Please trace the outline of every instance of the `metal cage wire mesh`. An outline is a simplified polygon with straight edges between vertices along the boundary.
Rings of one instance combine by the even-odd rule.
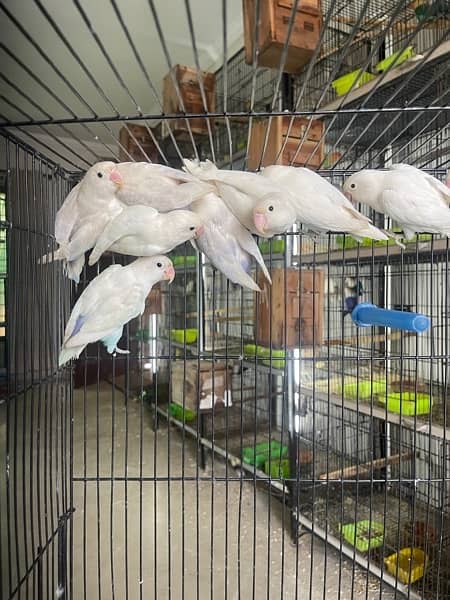
[[[134,598],[395,598],[447,598],[450,593],[449,497],[447,408],[448,404],[449,314],[448,240],[424,233],[403,250],[395,246],[359,245],[343,234],[311,240],[300,230],[291,231],[261,247],[268,268],[282,271],[280,287],[285,293],[281,311],[287,316],[288,268],[313,274],[311,292],[323,291],[322,337],[304,345],[301,327],[294,348],[287,348],[287,318],[281,343],[260,356],[254,351],[263,314],[252,293],[232,284],[187,245],[176,250],[176,281],[124,333],[128,356],[111,358],[97,345],[90,346],[73,369],[57,369],[57,355],[70,305],[81,291],[70,288],[59,265],[39,266],[38,258],[53,248],[53,217],[73,184],[97,160],[135,159],[119,138],[123,127],[148,162],[151,157],[133,132],[133,124],[144,125],[154,146],[158,162],[178,167],[183,157],[209,158],[224,168],[247,169],[254,123],[264,122],[264,140],[256,161],[262,166],[276,116],[321,118],[324,152],[317,164],[317,146],[304,159],[337,186],[354,170],[406,161],[444,179],[449,163],[449,18],[443,2],[439,13],[418,21],[413,4],[392,0],[323,1],[320,39],[309,63],[296,76],[283,73],[299,0],[289,3],[288,34],[276,69],[258,67],[260,49],[255,44],[252,65],[244,61],[240,1],[178,1],[176,19],[164,2],[104,0],[96,6],[77,0],[65,3],[37,0],[28,5],[2,0],[0,138],[6,212],[0,215],[0,227],[6,240],[4,385],[0,410],[0,550],[2,598]],[[376,328],[359,332],[345,314],[348,296],[387,307],[422,312],[432,317],[432,330],[419,337]],[[201,112],[186,112],[179,82],[171,77],[186,134],[179,140],[174,129],[180,113],[164,112],[161,79],[180,60],[195,70],[214,69],[216,77],[215,110],[209,110],[204,82],[200,77]],[[211,364],[212,389],[230,390],[231,406],[188,416],[189,386]],[[349,91],[337,98],[331,82],[352,69],[373,72],[378,61],[413,46],[416,57],[400,66],[394,63],[363,86],[358,77]],[[410,546],[424,550],[428,558],[424,575],[408,586],[384,559]],[[433,407],[424,415],[387,411],[390,392],[433,398]],[[127,259],[111,255],[83,272],[81,289],[110,262]],[[343,526],[366,522],[360,547],[348,542]],[[178,342],[172,330],[197,328],[197,342]],[[263,0],[254,1],[254,39],[259,40]],[[311,120],[290,161],[303,154]],[[269,295],[270,319],[275,311],[275,288]],[[203,136],[193,130],[198,118],[206,124]],[[267,451],[261,462],[255,460],[262,443]],[[214,61],[204,49],[213,42]],[[184,43],[181,55],[173,35]],[[381,523],[382,539],[373,532]],[[383,216],[371,215],[382,226]]]

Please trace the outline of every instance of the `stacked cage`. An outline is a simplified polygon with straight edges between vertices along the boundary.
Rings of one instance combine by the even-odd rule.
[[[313,235],[300,225],[270,240],[256,240],[274,283],[264,284],[259,267],[251,272],[263,291],[257,293],[234,284],[188,243],[170,253],[177,274],[173,285],[154,288],[141,317],[127,324],[121,344],[131,353],[111,357],[100,344],[91,345],[70,367],[58,368],[57,357],[70,308],[88,284],[110,264],[131,262],[131,258],[108,253],[95,267],[84,267],[79,286],[70,286],[60,263],[40,264],[39,258],[56,250],[53,232],[56,211],[89,166],[101,160],[151,161],[179,168],[184,158],[209,159],[225,170],[258,170],[269,161],[313,168],[337,188],[358,169],[388,167],[399,161],[414,165],[444,182],[449,164],[449,14],[446,2],[342,1],[245,2],[253,41],[258,41],[266,4],[284,11],[285,38],[278,46],[276,67],[264,65],[263,45],[243,38],[244,14],[231,2],[183,2],[184,50],[178,50],[172,36],[173,18],[159,1],[140,6],[137,21],[126,3],[106,3],[102,14],[78,1],[66,8],[37,0],[29,12],[11,2],[0,2],[6,33],[0,47],[2,55],[0,211],[0,296],[4,301],[0,419],[0,552],[2,597],[129,598],[258,597],[276,598],[353,597],[360,591],[368,597],[448,598],[450,593],[449,448],[448,408],[450,283],[448,239],[425,230],[406,243],[357,241],[344,232]],[[432,327],[421,335],[382,327],[356,328],[350,313],[360,302],[430,316]],[[294,73],[287,66],[301,10],[320,27],[306,62]],[[214,25],[216,60],[204,52],[203,10]],[[397,223],[362,206],[377,226],[399,230]],[[326,548],[320,578],[314,570],[314,553],[323,540]],[[156,59],[163,65],[165,93],[160,73],[148,55],[149,30]],[[240,33],[231,45],[231,20]],[[337,576],[327,573],[327,564],[334,560]]]

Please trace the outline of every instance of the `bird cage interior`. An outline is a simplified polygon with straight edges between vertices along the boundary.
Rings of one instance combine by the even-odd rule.
[[[449,427],[450,295],[449,259],[450,217],[450,3],[442,0],[186,0],[182,2],[103,0],[99,2],[39,0],[29,3],[2,0],[0,129],[0,597],[4,598],[296,598],[379,598],[444,599],[450,597],[450,431]]]

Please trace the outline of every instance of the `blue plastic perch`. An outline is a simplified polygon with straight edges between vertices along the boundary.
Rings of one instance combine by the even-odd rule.
[[[379,326],[386,327],[419,333],[428,329],[431,324],[430,318],[424,315],[416,313],[393,310],[382,309],[370,303],[361,303],[356,306],[352,312],[352,318],[356,325],[364,327],[375,326]]]

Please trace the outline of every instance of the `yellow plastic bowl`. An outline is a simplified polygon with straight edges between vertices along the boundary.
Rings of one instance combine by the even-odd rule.
[[[385,558],[384,561],[387,569],[392,576],[397,576],[400,581],[405,584],[409,584],[421,579],[424,575],[428,560],[428,558],[424,551],[419,548],[413,547],[409,547],[400,550],[400,551]]]

